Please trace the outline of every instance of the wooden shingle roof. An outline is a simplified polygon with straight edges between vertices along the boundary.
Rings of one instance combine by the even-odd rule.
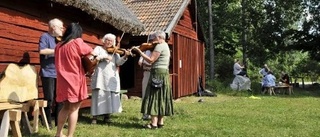
[[[96,18],[106,23],[110,24],[116,28],[127,33],[139,34],[144,30],[144,26],[139,20],[135,14],[121,1],[123,0],[50,0],[50,1],[59,3],[68,6],[72,6],[74,7],[82,10],[93,16],[93,18]]]
[[[142,35],[148,35],[153,32],[157,30],[161,30],[165,31],[168,35],[170,35],[174,28],[174,27],[178,22],[184,11],[188,5],[190,1],[191,0],[123,0],[123,1],[137,16],[140,21],[144,24],[145,28],[146,29],[139,34]]]

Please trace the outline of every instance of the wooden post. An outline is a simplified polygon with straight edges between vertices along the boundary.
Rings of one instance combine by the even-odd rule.
[[[47,101],[45,100],[38,100],[39,104],[40,111],[41,117],[48,131],[50,131],[50,129],[47,119],[45,112],[44,107],[47,107]]]
[[[44,111],[44,107],[48,106],[47,105],[47,101],[43,100],[31,100],[27,103],[23,104],[23,106],[22,110],[24,115],[23,115],[26,120],[27,128],[28,126],[28,132],[30,133],[34,133],[38,132],[39,124],[39,116],[41,113],[41,117],[48,131],[50,131],[49,125]],[[28,113],[30,111],[30,107],[33,107],[33,112],[32,110],[33,116],[32,127],[31,125],[28,116],[27,112]]]
[[[8,137],[9,127],[11,126],[13,137],[22,137],[20,128],[20,124],[19,123],[21,119],[21,111],[19,110],[6,110],[4,113],[1,124],[0,135],[2,137]]]
[[[33,134],[32,129],[28,116],[28,113],[30,109],[30,103],[24,103],[22,109],[23,117],[25,121],[22,122],[24,125],[25,123],[28,129],[28,131],[27,131],[30,135],[32,132]]]
[[[31,101],[33,108],[33,133],[34,133],[38,132],[38,128],[39,118],[39,102],[36,100],[32,100],[34,101]]]
[[[14,137],[21,137],[22,135],[21,136],[20,123],[19,125],[21,118],[21,111],[19,110],[9,110],[10,120],[10,125],[12,129],[12,133]]]
[[[4,113],[1,124],[0,135],[2,137],[7,137],[8,135],[10,123],[9,110],[6,110]]]

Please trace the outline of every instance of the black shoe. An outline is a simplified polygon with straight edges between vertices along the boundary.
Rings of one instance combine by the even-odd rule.
[[[159,128],[163,128],[164,126],[164,124],[157,124],[158,129]]]
[[[108,119],[104,119],[104,121],[103,119],[104,123],[109,124],[113,123],[112,122],[110,118]]]
[[[110,118],[110,114],[106,114],[104,117],[103,122],[107,124],[113,123],[112,122]]]
[[[142,120],[150,120],[151,118],[151,116],[146,114],[145,113],[142,117]]]

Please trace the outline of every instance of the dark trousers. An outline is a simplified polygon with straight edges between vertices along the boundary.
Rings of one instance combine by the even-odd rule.
[[[246,71],[242,71],[237,74],[237,75],[246,76],[247,75]]]
[[[47,100],[47,107],[45,107],[45,113],[50,127],[51,126],[52,128],[51,120],[52,122],[52,114],[55,118],[55,125],[56,127],[58,123],[57,119],[59,112],[61,109],[63,104],[62,103],[58,103],[55,101],[56,97],[56,78],[42,77],[41,78],[42,84],[44,96],[44,99]]]

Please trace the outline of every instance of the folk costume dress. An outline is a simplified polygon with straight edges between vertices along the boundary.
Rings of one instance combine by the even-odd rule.
[[[91,115],[95,116],[98,115],[107,114],[118,113],[122,112],[122,108],[120,98],[120,80],[118,70],[118,66],[120,66],[125,63],[127,59],[122,58],[118,53],[111,54],[106,51],[102,46],[96,46],[95,50],[94,48],[94,52],[98,57],[101,56],[106,56],[107,53],[110,56],[112,56],[112,60],[102,59],[99,62],[91,78],[92,97],[91,100]]]
[[[88,98],[87,89],[86,79],[84,70],[82,66],[81,59],[82,56],[87,55],[91,53],[93,49],[88,45],[80,38],[77,38],[63,45],[60,44],[62,43],[58,43],[55,49],[55,62],[57,74],[57,95],[56,100],[57,102],[61,102],[68,101],[73,103],[81,101],[87,98]]]
[[[157,45],[156,46],[154,50],[155,51],[160,52],[160,56],[159,57],[152,65],[152,66],[148,83],[146,90],[146,92],[142,102],[141,113],[149,115],[168,116],[174,115],[173,114],[173,101],[171,85],[169,74],[170,51],[169,47],[167,43],[162,43]],[[160,88],[155,88],[151,86],[151,80],[153,78],[159,79],[163,80],[163,86]]]

